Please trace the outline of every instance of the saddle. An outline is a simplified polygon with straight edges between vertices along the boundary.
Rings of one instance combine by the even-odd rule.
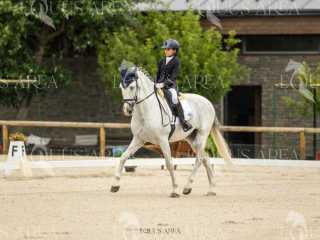
[[[162,89],[160,88],[158,88],[157,91],[158,95],[162,97],[163,98],[164,98],[164,94]],[[183,93],[178,92],[178,96],[179,100],[181,100],[185,98]]]
[[[190,106],[188,102],[187,101],[185,94],[179,92],[178,94],[178,98],[182,106],[184,113],[185,120],[188,121],[192,118],[192,111]],[[158,96],[159,96],[166,101],[164,94],[162,89],[157,89],[157,92]],[[176,111],[173,111],[170,109],[173,115],[173,116],[177,117],[177,115]]]

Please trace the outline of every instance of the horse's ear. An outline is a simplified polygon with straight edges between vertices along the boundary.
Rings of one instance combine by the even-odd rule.
[[[121,83],[123,87],[123,88],[127,88],[132,82],[138,79],[137,68],[133,67],[135,68],[132,68],[121,71]]]
[[[135,74],[138,79],[138,69],[139,71],[138,67],[135,67]]]
[[[132,71],[133,71],[136,75],[138,71],[138,67],[135,66]]]

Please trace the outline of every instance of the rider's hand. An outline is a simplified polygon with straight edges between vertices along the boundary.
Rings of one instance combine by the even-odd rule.
[[[159,89],[159,88],[163,88],[164,87],[164,83],[157,83],[156,82],[155,87]]]

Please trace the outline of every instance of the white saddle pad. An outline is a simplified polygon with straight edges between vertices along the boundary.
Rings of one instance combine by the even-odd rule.
[[[180,101],[184,112],[184,116],[186,121],[187,121],[191,120],[192,116],[192,111],[191,107],[187,101],[188,100],[182,99]]]
[[[182,106],[184,113],[185,120],[187,121],[191,120],[193,115],[191,106],[190,105],[187,101],[183,96],[183,94],[181,94],[181,97],[180,95],[179,100]],[[158,89],[158,93],[162,98],[166,103],[166,101],[164,97],[163,91],[160,89]],[[173,123],[173,118],[170,119],[171,123]],[[167,107],[169,108],[168,104]]]

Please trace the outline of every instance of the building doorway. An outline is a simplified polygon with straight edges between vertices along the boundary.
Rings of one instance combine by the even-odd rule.
[[[239,126],[261,126],[261,86],[233,86],[231,91],[225,96],[224,101],[224,125]],[[257,148],[261,143],[261,134],[257,133],[243,133],[232,132],[226,133],[226,137],[231,145],[230,144],[234,157],[244,158],[249,157],[251,158],[255,157]]]

